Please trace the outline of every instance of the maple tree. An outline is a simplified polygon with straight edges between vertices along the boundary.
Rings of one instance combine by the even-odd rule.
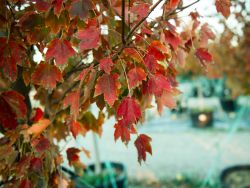
[[[186,5],[180,0],[159,0],[154,3],[150,0],[101,0],[1,0],[0,5],[0,128],[2,137],[0,139],[0,175],[7,186],[29,187],[42,185],[57,186],[60,178],[60,165],[63,159],[53,139],[60,140],[71,134],[76,138],[79,134],[84,136],[90,130],[102,134],[102,125],[105,120],[105,116],[116,116],[117,122],[114,126],[114,134],[115,140],[120,139],[125,143],[129,142],[133,133],[136,137],[134,144],[138,151],[138,159],[139,163],[146,160],[146,153],[152,154],[151,137],[137,132],[137,123],[143,120],[143,115],[146,109],[150,107],[154,96],[160,113],[164,106],[171,108],[175,107],[174,97],[179,94],[176,78],[177,74],[176,67],[180,65],[191,48],[195,48],[195,55],[204,66],[213,60],[206,47],[207,41],[213,37],[207,25],[200,26],[199,16],[198,12],[191,12],[189,16],[192,20],[192,28],[182,28],[177,14],[199,2],[198,0]],[[68,148],[66,153],[70,165],[77,167],[83,167],[79,160],[79,153],[83,151],[87,154],[86,149]],[[230,0],[216,0],[215,4],[218,11],[227,18],[230,13]],[[162,15],[153,19],[146,19],[159,6],[163,7]],[[34,100],[40,101],[41,108],[33,108],[30,96],[31,91],[35,92]],[[95,103],[100,111],[96,118],[89,109],[90,105]],[[43,57],[42,62],[37,62],[32,58],[39,51]],[[197,33],[203,33],[199,37],[201,41],[194,45],[193,39],[197,37]]]

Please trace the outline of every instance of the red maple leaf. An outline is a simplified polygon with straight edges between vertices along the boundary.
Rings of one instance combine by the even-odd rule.
[[[131,69],[128,73],[129,86],[132,88],[137,87],[140,83],[141,85],[142,80],[146,80],[146,75],[145,71],[141,68],[140,67],[136,67],[132,69]]]
[[[140,20],[148,15],[148,13],[150,5],[146,3],[140,3],[138,4],[134,6],[133,5],[130,11],[135,14],[137,15],[137,20]]]
[[[104,58],[100,60],[100,69],[104,71],[105,73],[110,74],[111,70],[112,65],[113,67],[113,62],[111,58]]]
[[[16,80],[17,76],[17,64],[21,65],[22,66],[24,61],[25,61],[26,54],[24,49],[21,45],[16,42],[11,40],[7,42],[6,38],[4,38],[0,37],[0,68],[2,68],[6,76],[13,82]]]
[[[123,119],[122,120],[118,120],[118,121],[114,126],[115,129],[114,134],[115,141],[120,138],[121,138],[122,142],[125,142],[127,144],[130,140],[130,134],[134,134],[136,133],[136,129],[135,129],[133,124],[127,125]]]
[[[203,48],[198,48],[196,51],[195,55],[196,55],[199,60],[200,60],[201,64],[205,66],[205,62],[211,62],[213,60],[212,56],[208,51],[207,49]]]
[[[4,128],[13,129],[15,129],[17,126],[17,120],[20,119],[25,119],[26,117],[27,109],[26,105],[24,101],[24,97],[22,95],[15,91],[7,91],[0,94],[0,125],[1,123]]]
[[[77,35],[80,40],[81,40],[79,46],[81,51],[82,51],[95,48],[99,46],[98,45],[100,38],[100,29],[93,26],[89,27],[84,29],[78,30],[78,34]]]
[[[119,87],[120,89],[120,84],[118,80],[119,75],[117,74],[113,74],[109,75],[107,74],[103,74],[97,81],[95,88],[95,95],[97,96],[101,94],[104,94],[104,97],[105,101],[110,105],[108,106],[112,106],[117,99],[118,95]]]
[[[30,164],[30,169],[33,171],[37,172],[41,172],[43,164],[42,159],[35,157],[31,159]]]
[[[67,117],[65,122],[67,126],[69,126],[71,132],[75,139],[76,139],[77,135],[81,134],[81,135],[85,136],[85,135],[87,131],[82,124],[81,124],[77,121],[76,121],[71,117],[73,116],[69,116]]]
[[[70,42],[66,40],[55,39],[49,44],[48,49],[46,53],[46,60],[48,60],[52,58],[55,58],[55,61],[57,65],[62,65],[66,63],[69,57],[73,56],[75,53],[74,49],[71,46]]]
[[[170,51],[166,48],[167,47],[160,42],[158,41],[152,41],[149,47],[148,48],[148,54],[152,55],[156,58],[155,59],[160,61],[164,59],[165,59],[165,55],[163,54],[168,54],[169,52]]]
[[[180,45],[182,41],[180,37],[178,35],[177,37],[175,33],[174,35],[171,31],[166,30],[164,33],[165,35],[165,39],[168,44],[170,44],[171,47],[175,50],[177,50],[178,46]]]
[[[32,182],[28,179],[24,179],[20,182],[19,187],[20,188],[32,188],[33,186],[32,187]]]
[[[147,82],[145,87],[145,91],[150,94],[154,94],[156,96],[161,96],[164,90],[165,91],[169,91],[171,90],[171,86],[170,82],[167,78],[167,77],[161,74],[155,74],[154,76],[153,74]]]
[[[45,63],[40,63],[35,70],[32,75],[32,82],[35,84],[40,85],[47,89],[52,89],[56,87],[56,83],[63,80],[62,75],[59,69],[54,65],[49,64]]]
[[[158,66],[157,60],[154,55],[147,53],[149,54],[146,54],[144,58],[144,62],[149,72],[150,71],[151,73],[155,73],[155,72]]]
[[[57,14],[57,17],[60,13],[62,8],[62,6],[64,0],[53,0],[52,4],[53,4],[54,8],[54,12],[56,16]]]
[[[35,140],[32,142],[32,146],[36,149],[37,152],[41,153],[49,149],[50,145],[50,141],[46,138],[42,136],[43,137],[39,137],[41,138]]]
[[[138,153],[138,160],[141,165],[141,163],[142,159],[144,162],[146,159],[146,152],[150,153],[152,156],[152,149],[150,143],[152,139],[148,136],[144,134],[140,134],[137,138],[134,143],[137,149]]]
[[[35,7],[37,11],[42,12],[46,12],[50,7],[50,3],[47,2],[43,0],[33,0],[35,3]]]
[[[171,109],[174,108],[176,108],[176,100],[174,98],[175,94],[171,93],[173,92],[168,92],[164,91],[161,96],[157,97],[156,98],[157,105],[158,109],[158,112],[161,113],[163,109],[163,106],[165,106]]]
[[[141,112],[139,104],[133,98],[129,97],[125,97],[120,104],[117,109],[116,113],[118,118],[122,118],[125,124],[128,125],[136,122],[140,119],[141,115]]]
[[[220,12],[224,17],[228,18],[230,14],[231,0],[216,0],[216,1],[215,3],[217,12]]]
[[[167,2],[166,10],[167,9],[173,9],[177,7],[180,2],[180,0],[171,0]]]
[[[34,114],[32,115],[31,120],[33,122],[37,122],[41,119],[42,119],[44,114],[42,110],[39,108],[35,108],[34,110]]]
[[[66,152],[67,154],[67,158],[69,162],[69,165],[73,165],[71,164],[75,163],[79,161],[79,154],[80,150],[78,148],[70,147],[72,148],[68,148]]]
[[[65,98],[63,102],[64,107],[66,107],[70,106],[70,111],[74,119],[76,119],[77,118],[79,113],[80,99],[80,90],[75,90],[77,91],[73,91],[68,94],[67,95]]]

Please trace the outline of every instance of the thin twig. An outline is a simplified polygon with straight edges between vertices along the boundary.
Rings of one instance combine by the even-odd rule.
[[[122,0],[122,42],[124,46],[126,42],[125,37],[125,0]]]
[[[126,41],[128,41],[133,34],[140,26],[147,18],[151,13],[163,0],[158,0],[158,2],[154,4],[154,6],[150,9],[148,15],[143,18],[131,29],[126,38]]]

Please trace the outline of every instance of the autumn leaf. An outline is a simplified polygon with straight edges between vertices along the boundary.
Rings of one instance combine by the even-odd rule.
[[[32,145],[36,150],[37,152],[41,153],[49,149],[50,145],[50,141],[46,138],[42,136],[41,138],[40,136],[40,138],[33,141],[32,140]]]
[[[25,59],[27,55],[26,56],[25,50],[21,45],[14,41],[10,40],[7,46],[7,42],[6,38],[0,37],[0,69],[2,69],[6,76],[13,82],[16,80],[17,76],[17,64],[23,66],[23,62],[27,61]]]
[[[133,98],[129,97],[125,97],[122,101],[118,107],[116,112],[118,119],[122,118],[125,124],[128,125],[132,123],[134,123],[138,121],[141,117],[141,112],[139,104]]]
[[[78,148],[70,147],[72,148],[68,148],[66,151],[67,155],[67,158],[69,162],[70,167],[73,163],[75,163],[79,161],[79,154],[80,150]]]
[[[124,55],[133,59],[137,62],[141,62],[143,60],[140,54],[136,49],[132,48],[125,48],[123,51]]]
[[[104,94],[104,97],[105,101],[110,105],[108,106],[113,106],[114,102],[117,100],[119,88],[120,88],[120,84],[118,80],[119,75],[117,74],[113,74],[109,75],[107,74],[103,74],[97,81],[95,88],[95,95],[97,96],[101,94]]]
[[[6,91],[1,94],[1,98],[3,98],[8,104],[14,112],[16,114],[17,118],[22,118],[22,119],[26,118],[27,109],[24,96],[19,93],[15,91]]]
[[[177,50],[178,46],[180,45],[182,41],[180,37],[175,34],[174,34],[170,31],[166,30],[164,33],[166,42],[175,50]]]
[[[66,124],[69,128],[74,138],[76,139],[77,135],[80,135],[78,134],[85,136],[85,135],[87,131],[85,127],[80,123],[72,118],[72,116],[68,116],[70,117],[67,117],[65,122]]]
[[[52,3],[54,7],[54,12],[56,16],[57,14],[57,17],[60,13],[62,9],[63,1],[65,0],[53,0],[53,3]]]
[[[160,42],[158,41],[152,41],[149,47],[148,48],[148,53],[146,53],[152,55],[156,58],[154,59],[161,61],[165,59],[165,55],[168,55],[169,51],[167,47]]]
[[[90,112],[88,111],[84,113],[79,117],[79,122],[81,122],[81,123],[86,130],[86,131],[91,130],[96,133],[100,135],[101,137],[102,131],[102,127],[104,120],[104,114],[100,111],[98,115],[98,116],[97,120],[96,117]]]
[[[142,80],[146,80],[146,75],[145,71],[141,68],[140,67],[136,67],[132,69],[131,69],[128,73],[129,86],[132,88],[137,87],[140,83],[141,85]]]
[[[70,111],[74,119],[76,119],[78,117],[80,105],[80,90],[75,90],[77,91],[73,91],[68,94],[67,95],[65,98],[63,102],[64,108],[70,106]]]
[[[136,129],[135,129],[133,124],[127,125],[125,121],[122,119],[123,120],[118,120],[118,121],[114,126],[115,129],[114,134],[115,141],[120,138],[121,138],[122,142],[126,143],[127,144],[130,140],[130,134],[134,134],[136,133]]]
[[[33,122],[37,122],[41,119],[42,119],[44,114],[42,110],[39,108],[35,108],[33,112],[33,114],[31,118],[32,123]]]
[[[17,120],[20,119],[25,119],[26,117],[27,109],[26,105],[24,101],[24,97],[22,95],[15,91],[6,91],[2,93],[0,93],[0,123],[4,128],[11,129],[15,129],[17,126]]]
[[[113,62],[111,58],[104,58],[100,60],[100,69],[104,71],[105,73],[110,74],[111,70],[112,65],[113,67]]]
[[[217,12],[219,12],[226,18],[228,18],[230,14],[230,12],[231,0],[216,0],[216,1],[215,3]]]
[[[9,129],[14,129],[16,128],[18,124],[17,123],[17,119],[16,115],[8,104],[4,99],[0,98],[0,123],[4,128]]]
[[[19,187],[20,188],[32,188],[33,186],[32,187],[32,182],[28,179],[24,179],[20,182]]]
[[[32,126],[27,129],[27,133],[30,134],[32,134],[36,136],[40,135],[50,124],[51,123],[50,120],[46,119],[42,119],[40,120],[32,125]]]
[[[144,63],[146,66],[149,72],[150,71],[151,73],[155,73],[156,69],[157,69],[158,65],[157,61],[154,55],[147,53],[144,58]]]
[[[100,38],[100,30],[98,28],[94,27],[90,27],[88,28],[87,28],[79,30],[78,31],[77,35],[80,40],[81,40],[79,46],[81,51],[82,51],[95,48],[99,46],[98,45]]]
[[[88,0],[76,0],[72,1],[72,2],[71,6],[69,10],[71,17],[75,17],[77,16],[82,19],[88,18],[87,17],[89,13],[89,10],[93,9],[94,6],[93,5],[92,1]]]
[[[203,24],[205,25],[202,25],[200,33],[200,47],[202,48],[206,48],[208,45],[208,40],[211,39],[209,40],[213,40],[215,39],[215,35],[212,30],[208,27],[208,24]]]
[[[202,48],[198,48],[196,51],[195,56],[196,54],[196,56],[200,61],[203,66],[205,66],[206,61],[208,63],[213,61],[212,55],[209,53],[207,49]]]
[[[152,156],[152,149],[150,144],[151,140],[152,139],[148,136],[144,134],[140,134],[137,138],[134,143],[137,149],[138,155],[138,162],[141,164],[142,159],[144,162],[146,159],[146,154],[147,152],[151,154]]]
[[[33,157],[30,162],[30,169],[35,172],[41,172],[43,165],[42,159],[41,159],[37,157]]]
[[[156,75],[152,75],[148,81],[147,81],[145,90],[146,90],[147,93],[156,95],[157,96],[161,96],[164,90],[165,91],[169,91],[171,90],[171,86],[170,82],[167,78],[167,77],[161,74],[154,74]]]
[[[146,3],[140,3],[138,4],[137,4],[130,9],[131,12],[137,16],[136,20],[140,20],[148,15],[148,13],[150,5]]]
[[[48,49],[46,53],[46,59],[47,61],[52,58],[55,58],[55,61],[57,65],[63,65],[67,62],[68,58],[74,55],[75,53],[74,49],[71,46],[70,42],[66,40],[55,39],[49,44]]]
[[[179,5],[180,1],[181,0],[169,0],[171,1],[167,1],[166,9],[169,10],[174,9]]]
[[[163,106],[165,106],[171,109],[176,108],[176,101],[174,97],[176,95],[171,92],[168,92],[164,91],[161,96],[157,97],[156,96],[156,101],[158,109],[158,112],[161,113],[163,109]]]
[[[63,81],[62,75],[59,69],[54,65],[49,64],[45,63],[40,63],[35,70],[32,75],[32,82],[35,84],[40,85],[47,89],[53,89],[56,87],[56,83],[62,81]]]
[[[80,74],[78,75],[77,80],[81,81],[82,79],[86,79],[87,75],[90,73],[93,68],[94,65],[92,64],[87,68],[82,70]]]
[[[36,10],[40,12],[46,12],[50,7],[50,3],[47,2],[43,0],[33,0],[35,3]]]

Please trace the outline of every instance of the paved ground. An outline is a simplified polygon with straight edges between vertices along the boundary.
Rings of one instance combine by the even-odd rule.
[[[181,174],[187,174],[193,176],[197,176],[204,178],[211,169],[215,169],[215,175],[218,175],[222,169],[229,166],[239,164],[250,164],[250,129],[246,127],[250,124],[249,120],[237,122],[244,127],[243,130],[239,130],[230,134],[230,126],[234,126],[235,119],[216,119],[216,128],[205,130],[196,129],[190,127],[190,122],[188,117],[174,117],[166,113],[163,117],[156,119],[149,118],[149,122],[142,126],[139,130],[140,133],[146,133],[152,137],[153,156],[148,156],[147,161],[140,166],[137,160],[137,153],[132,141],[127,147],[119,141],[115,144],[113,136],[114,128],[113,130],[114,120],[112,119],[107,121],[104,126],[104,130],[102,138],[98,138],[99,147],[101,160],[106,161],[114,161],[121,162],[126,165],[129,177],[135,179],[143,179],[147,181],[152,181],[169,178],[174,178]],[[93,140],[93,136],[90,132],[86,137],[77,139],[77,141],[71,140],[68,145],[82,145],[91,152],[93,158],[87,159],[84,155],[80,158],[86,163],[93,163],[94,157]],[[244,117],[248,117],[246,113]],[[225,123],[227,126],[225,129]]]

